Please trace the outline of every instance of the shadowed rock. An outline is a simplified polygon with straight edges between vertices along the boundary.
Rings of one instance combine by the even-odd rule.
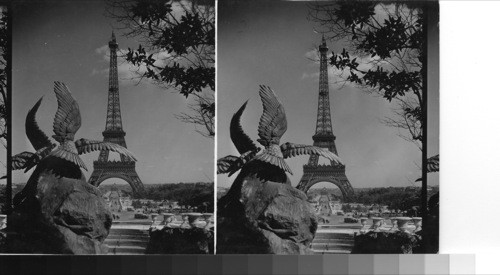
[[[217,253],[226,254],[238,253],[281,254],[313,254],[309,247],[313,239],[317,228],[317,222],[313,210],[304,193],[291,186],[289,181],[286,177],[287,185],[280,181],[269,181],[259,173],[247,173],[258,168],[246,166],[240,173],[233,183],[233,193],[229,193],[219,201],[218,207],[217,248]]]
[[[55,162],[63,160],[56,158],[46,158],[38,165],[24,190],[25,193],[9,217],[7,249],[11,253],[89,254],[107,254],[107,248],[103,243],[109,232],[112,221],[111,215],[98,189],[87,183],[80,171],[80,178],[68,178],[60,175],[74,176],[76,172],[81,170],[75,164],[69,163],[58,165],[55,172],[41,169],[49,167]]]

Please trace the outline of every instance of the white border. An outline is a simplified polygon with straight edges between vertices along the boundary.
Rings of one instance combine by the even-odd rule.
[[[440,191],[441,222],[440,243],[440,253],[447,253],[451,254],[468,253],[476,254],[476,274],[500,274],[500,267],[498,263],[500,256],[500,220],[497,213],[500,209],[500,56],[500,22],[499,18],[500,2],[490,1],[441,1],[440,6],[440,86],[441,118]]]

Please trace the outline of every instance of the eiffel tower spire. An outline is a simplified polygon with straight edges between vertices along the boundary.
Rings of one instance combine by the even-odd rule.
[[[122,122],[120,108],[119,91],[118,82],[117,59],[117,50],[118,46],[114,32],[112,32],[112,36],[111,40],[108,44],[110,51],[110,61],[109,78],[108,103],[106,125],[105,132],[123,132],[122,127]]]
[[[109,77],[108,100],[106,122],[105,129],[102,133],[105,141],[115,143],[127,148],[126,143],[124,138],[126,134],[123,129],[120,106],[119,91],[117,63],[117,52],[118,46],[114,32],[112,32],[111,39],[108,44],[110,51],[110,64]],[[120,161],[109,161],[109,151],[104,150],[100,152],[98,160],[94,162],[94,170],[89,180],[90,185],[98,186],[103,181],[109,178],[121,178],[129,183],[135,193],[140,193],[144,191],[144,187],[135,170],[135,162],[128,157],[120,154]]]
[[[319,94],[318,99],[318,107],[316,127],[315,135],[313,137],[314,144],[324,148],[328,148],[332,152],[338,155],[335,143],[336,138],[333,132],[330,103],[328,72],[327,54],[328,50],[324,36],[323,35],[321,45],[319,46],[320,58]],[[310,157],[308,165],[318,165],[318,156],[316,155]]]
[[[325,148],[338,155],[337,149],[335,143],[336,138],[333,132],[330,102],[328,78],[328,68],[327,55],[328,49],[325,39],[323,35],[321,45],[319,46],[320,58],[319,93],[318,98],[318,109],[315,134],[313,136],[313,145],[318,147]],[[315,184],[319,182],[331,182],[339,187],[345,199],[349,198],[354,193],[353,189],[346,176],[345,171],[345,166],[336,164],[332,161],[329,165],[318,165],[319,159],[319,155],[311,155],[307,164],[303,166],[304,173],[297,187],[299,189],[306,192]]]
[[[327,66],[327,54],[328,48],[324,37],[323,35],[322,42],[319,48],[320,54],[320,69],[319,86],[318,109],[316,128],[315,136],[327,136],[335,138],[333,134],[330,110],[329,93],[328,73]]]

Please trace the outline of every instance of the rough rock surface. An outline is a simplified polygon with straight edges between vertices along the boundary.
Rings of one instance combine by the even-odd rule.
[[[150,237],[148,245],[146,249],[146,254],[214,254],[214,235],[212,231],[202,228],[169,228],[165,227],[160,230],[150,230]]]
[[[217,253],[226,254],[252,253],[267,254],[313,254],[309,247],[313,239],[317,228],[317,221],[313,209],[307,201],[307,197],[304,193],[293,187],[289,183],[283,183],[260,179],[254,174],[245,177],[242,171],[233,184],[235,188],[219,201],[217,249]]]
[[[98,189],[87,183],[83,176],[79,179],[75,179],[59,176],[45,170],[41,172],[35,171],[28,182],[30,186],[25,193],[29,195],[17,205],[9,218],[8,229],[9,234],[7,248],[12,253],[40,253],[63,254],[107,254],[107,247],[103,243],[109,232],[112,221],[111,215]]]
[[[410,234],[398,231],[394,232],[370,232],[356,236],[354,246],[350,254],[412,254],[418,252],[421,241],[421,236],[414,234]]]

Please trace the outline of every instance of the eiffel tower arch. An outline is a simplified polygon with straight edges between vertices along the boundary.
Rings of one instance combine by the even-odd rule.
[[[344,200],[350,198],[355,193],[350,183],[345,174],[345,165],[328,166],[330,165],[322,165],[314,166],[304,165],[304,174],[301,179],[297,188],[305,193],[313,186],[318,183],[323,182],[328,182],[333,184],[337,186],[340,190],[343,196]]]
[[[333,133],[330,109],[328,77],[327,58],[328,49],[325,40],[323,36],[322,43],[319,48],[320,54],[320,68],[319,89],[318,108],[316,130],[313,139],[313,145],[324,148],[338,155],[337,149],[335,143],[336,138]],[[303,166],[304,173],[296,188],[306,193],[312,186],[320,182],[329,182],[335,184],[341,191],[345,200],[351,198],[354,193],[354,191],[345,173],[345,165],[339,164],[332,162],[326,165],[319,165],[319,155],[311,155],[307,164]]]
[[[108,100],[106,126],[103,132],[104,142],[110,142],[115,143],[127,148],[125,138],[126,133],[123,131],[120,107],[118,82],[117,61],[117,56],[116,52],[118,47],[114,33],[112,33],[112,38],[108,45],[110,49],[110,60],[109,83]],[[100,152],[98,160],[93,163],[94,169],[90,178],[89,183],[97,187],[105,180],[111,178],[119,178],[124,180],[131,186],[134,193],[142,193],[144,190],[144,186],[135,169],[135,161],[121,154],[119,161],[109,161],[109,151],[104,150]]]

